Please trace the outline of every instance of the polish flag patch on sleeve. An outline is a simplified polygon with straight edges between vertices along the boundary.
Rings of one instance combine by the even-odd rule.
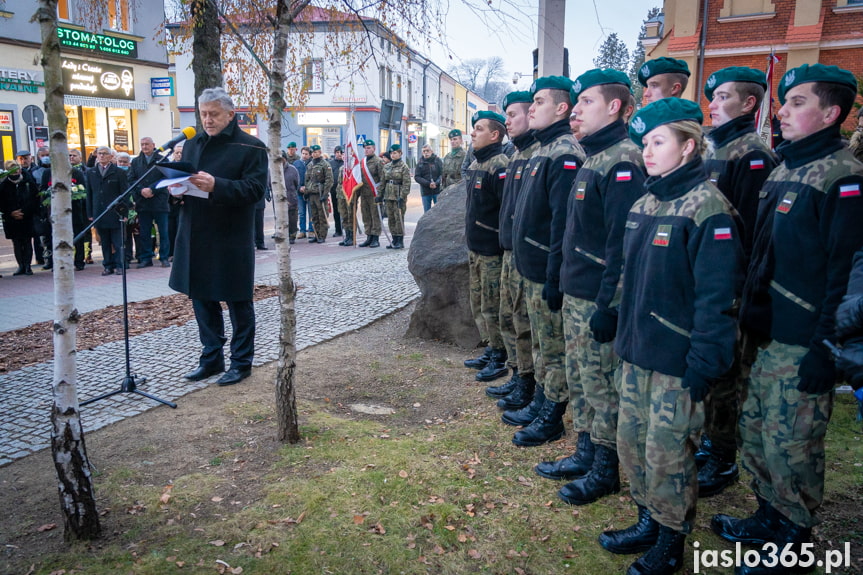
[[[616,182],[626,182],[632,180],[632,171],[618,171],[616,174]]]
[[[500,172],[498,178],[501,179],[505,179],[506,177],[506,173],[507,172],[504,171]]]
[[[763,159],[754,159],[750,161],[750,170],[761,170],[765,168],[765,163]]]
[[[722,228],[716,228],[714,231],[714,240],[728,240],[732,239],[731,227],[724,227]]]
[[[564,161],[563,164],[563,169],[568,170],[576,170],[578,166],[576,162],[574,161]]]
[[[861,191],[859,183],[842,185],[841,185],[839,189],[839,197],[842,198],[858,197],[861,196]]]

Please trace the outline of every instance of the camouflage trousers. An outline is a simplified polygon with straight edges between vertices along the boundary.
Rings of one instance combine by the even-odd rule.
[[[367,186],[363,186],[359,195],[359,199],[361,208],[361,213],[365,235],[380,235],[382,227],[380,213],[378,206],[375,202],[375,197],[371,191]]]
[[[485,256],[469,250],[470,307],[475,321],[483,341],[487,341],[489,346],[494,349],[504,349],[504,344],[501,334],[499,319],[500,301],[501,256]]]
[[[810,528],[817,523],[814,513],[823,500],[825,465],[825,435],[832,412],[835,395],[833,391],[821,394],[808,394],[797,390],[799,365],[808,348],[778,343],[774,341],[760,351],[751,372],[748,384],[743,391],[743,402],[739,427],[743,465],[753,476],[752,489],[773,507],[796,524]]]
[[[404,204],[405,200],[393,200],[387,199],[385,202],[388,225],[391,233],[394,236],[404,236],[404,213],[401,208],[400,204]]]
[[[352,202],[349,204],[342,189],[337,189],[337,207],[340,217],[343,229],[353,232],[354,230],[354,211],[356,208],[356,203]]]
[[[618,359],[613,349],[613,343],[600,344],[593,338],[589,325],[589,320],[598,307],[594,302],[564,294],[562,311],[565,342],[565,355],[566,377],[573,420],[573,427],[576,432],[589,432],[593,442],[616,450],[616,441],[619,399],[614,379],[614,374]]]
[[[721,454],[726,461],[732,461],[736,459],[738,440],[738,427],[740,416],[740,396],[746,380],[748,378],[757,353],[757,347],[750,336],[744,332],[738,339],[734,363],[729,373],[714,383],[709,394],[705,399],[705,420],[704,433],[712,442],[714,452]]]
[[[694,455],[704,419],[704,407],[702,402],[692,402],[689,390],[681,387],[682,378],[644,369],[623,361],[615,374],[620,396],[620,403],[617,433],[617,448],[622,469],[630,480],[631,495],[638,504],[646,507],[657,522],[676,531],[690,534],[694,524],[698,491],[697,472]]]
[[[316,238],[326,238],[328,231],[328,223],[327,212],[320,194],[314,193],[307,193],[307,200],[310,210],[311,218],[314,228]]]
[[[546,397],[550,400],[556,402],[563,402],[568,400],[564,362],[565,354],[565,347],[561,311],[554,312],[549,309],[546,301],[542,299],[543,284],[531,281],[524,277],[525,296],[534,344],[534,365],[537,383],[543,388]]]
[[[530,321],[528,316],[524,293],[524,280],[515,267],[513,252],[506,249],[502,257],[501,274],[501,286],[499,319],[502,338],[507,354],[507,365],[512,368],[517,368],[521,375],[534,374],[533,353],[533,341],[531,335]]]

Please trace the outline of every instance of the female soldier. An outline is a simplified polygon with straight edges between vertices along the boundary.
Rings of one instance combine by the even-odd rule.
[[[704,418],[703,402],[712,382],[731,368],[737,328],[733,314],[735,288],[742,272],[738,216],[723,194],[709,182],[701,157],[705,144],[700,125],[703,118],[698,104],[685,100],[668,98],[654,102],[636,113],[629,127],[630,137],[641,146],[648,178],[645,183],[646,194],[634,204],[627,219],[624,246],[625,263],[619,296],[619,322],[615,350],[623,361],[616,374],[620,395],[620,405],[617,441],[621,465],[630,479],[631,493],[638,506],[639,522],[624,530],[604,532],[599,539],[604,549],[621,554],[648,551],[629,568],[628,575],[671,574],[682,567],[685,536],[692,530],[697,498],[697,474],[694,455]]]

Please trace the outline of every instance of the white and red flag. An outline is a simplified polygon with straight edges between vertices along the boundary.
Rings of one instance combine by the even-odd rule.
[[[345,147],[342,188],[348,203],[350,203],[354,193],[357,188],[362,185],[361,167],[358,153],[357,152],[358,144],[353,115],[349,121]]]

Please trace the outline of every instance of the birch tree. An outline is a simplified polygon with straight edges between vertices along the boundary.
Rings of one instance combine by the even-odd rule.
[[[52,179],[51,219],[53,227],[53,239],[55,314],[53,329],[54,356],[53,401],[51,412],[51,451],[58,478],[59,497],[64,518],[64,535],[67,540],[96,538],[100,535],[101,529],[96,506],[91,467],[87,456],[77,394],[76,369],[76,331],[79,315],[75,305],[71,184],[71,167],[68,154],[60,48],[57,30],[57,0],[39,0],[37,13],[34,17],[40,24],[42,40],[41,59],[45,79],[46,109],[49,127]]]

